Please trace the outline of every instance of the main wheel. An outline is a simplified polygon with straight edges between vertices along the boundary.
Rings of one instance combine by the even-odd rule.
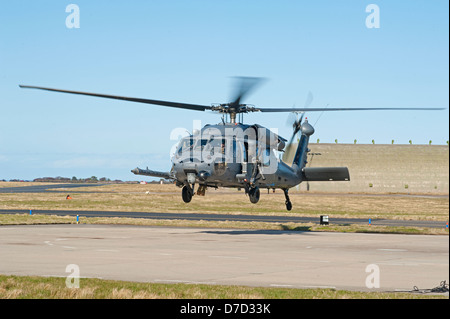
[[[251,189],[250,189],[249,193],[249,197],[251,202],[252,203],[256,204],[259,200],[260,196],[260,191],[258,187],[256,187]]]
[[[190,190],[185,186],[182,189],[182,198],[185,203],[189,203],[192,199],[192,194]]]

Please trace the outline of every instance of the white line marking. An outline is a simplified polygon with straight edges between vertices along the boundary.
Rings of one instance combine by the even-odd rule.
[[[211,258],[220,258],[235,259],[248,259],[247,257],[231,256],[208,256]]]

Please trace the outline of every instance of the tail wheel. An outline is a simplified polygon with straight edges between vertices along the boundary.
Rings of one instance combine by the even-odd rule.
[[[283,189],[286,201],[285,202],[286,208],[289,212],[292,208],[292,204],[289,197],[288,193],[288,189]]]
[[[292,210],[292,203],[290,201],[286,201],[286,208],[288,211]]]

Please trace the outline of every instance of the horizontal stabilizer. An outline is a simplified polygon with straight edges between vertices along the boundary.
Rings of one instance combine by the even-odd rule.
[[[167,179],[171,179],[169,172],[163,172],[146,169],[134,168],[136,169],[131,170],[131,172],[137,175],[141,175],[157,177]]]
[[[302,179],[306,181],[349,181],[350,179],[349,172],[347,167],[309,167],[302,169]]]

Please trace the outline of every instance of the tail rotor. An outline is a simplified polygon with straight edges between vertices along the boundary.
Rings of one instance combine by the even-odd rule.
[[[292,111],[288,116],[287,124],[293,128],[293,132],[291,138],[287,144],[286,149],[283,155],[282,160],[287,163],[292,161],[293,157],[295,153],[296,149],[293,145],[294,139],[297,135],[301,128],[303,119],[305,115],[305,111]],[[313,100],[313,95],[309,91],[303,108],[308,108],[311,104]]]

